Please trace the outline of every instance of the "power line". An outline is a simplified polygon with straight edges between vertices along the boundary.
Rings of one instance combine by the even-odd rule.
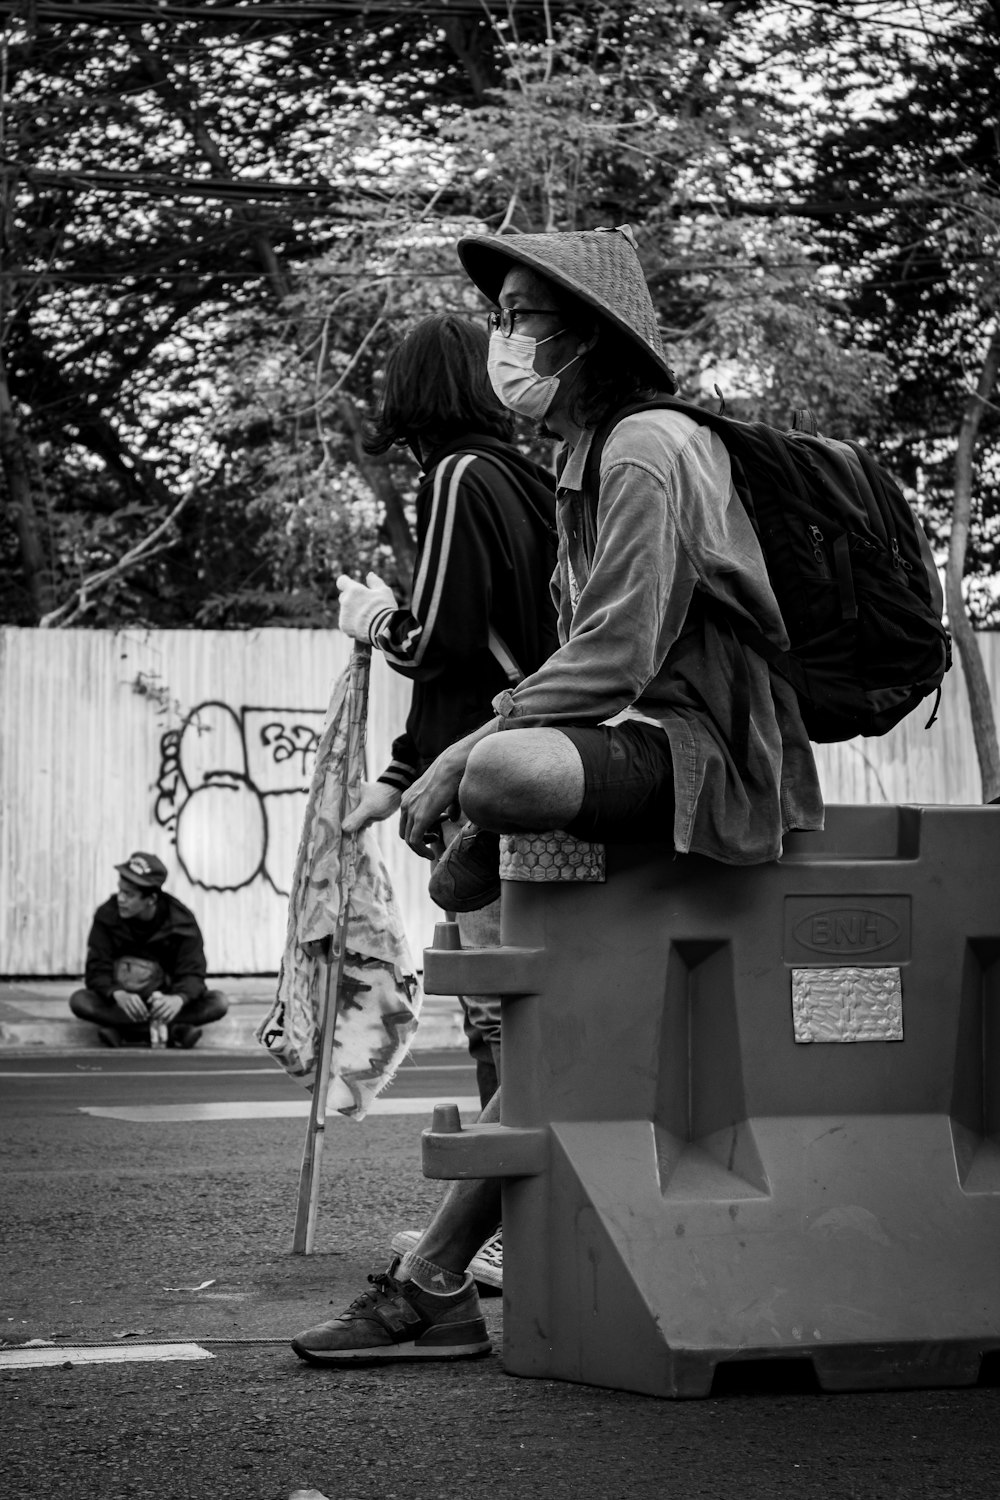
[[[204,176],[193,177],[170,173],[145,172],[132,169],[72,169],[54,170],[35,167],[14,158],[0,163],[0,173],[14,173],[25,183],[44,187],[73,188],[126,195],[133,194],[154,197],[200,197],[221,201],[254,202],[305,201],[318,207],[333,202],[343,202],[346,196],[365,198],[381,204],[389,201],[384,193],[356,183],[340,186],[325,182],[290,182]]]
[[[266,23],[327,26],[332,19],[378,21],[433,17],[440,19],[460,17],[490,21],[482,0],[326,0],[321,4],[306,3],[302,0],[249,0],[239,5],[201,0],[190,5],[165,3],[110,3],[106,0],[78,0],[68,3],[52,0],[0,0],[0,18],[29,23],[62,21],[85,25],[100,22],[122,25],[224,23],[237,31]],[[537,0],[508,0],[503,9],[513,11],[519,8],[536,12],[578,11],[586,5],[578,0],[548,0],[545,7]],[[631,9],[630,0],[611,0],[611,7]]]

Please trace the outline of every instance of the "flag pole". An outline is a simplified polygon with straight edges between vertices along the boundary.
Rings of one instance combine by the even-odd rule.
[[[344,838],[341,832],[338,921],[326,957],[326,980],[318,1052],[318,1062],[300,1174],[292,1253],[311,1254],[314,1244],[320,1174],[333,1050],[345,962],[350,898],[354,884],[358,838],[355,833]],[[340,814],[341,828],[348,809],[351,768],[362,765],[365,747],[371,648],[367,643],[354,642],[347,694],[348,732],[341,787]]]

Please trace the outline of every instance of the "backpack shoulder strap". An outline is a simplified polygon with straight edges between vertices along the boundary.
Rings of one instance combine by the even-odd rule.
[[[608,439],[619,423],[627,417],[646,411],[669,410],[677,411],[704,425],[713,426],[712,415],[691,403],[663,395],[630,403],[605,418],[595,431],[584,468],[583,492],[589,504],[596,510],[599,488],[601,459]],[[726,423],[728,419],[722,418],[721,422]]]
[[[757,527],[751,496],[745,483],[738,482],[737,469],[741,447],[745,447],[749,439],[742,434],[747,425],[726,416],[674,398],[663,396],[630,404],[607,418],[596,431],[586,462],[583,485],[586,502],[596,511],[599,494],[601,456],[610,434],[625,417],[649,410],[676,410],[716,432],[726,445],[734,465],[734,482],[738,496],[756,531]],[[807,691],[807,674],[795,658],[769,640],[750,622],[702,593],[701,597],[706,608],[723,620],[745,645],[763,658],[799,692]],[[757,423],[754,431],[762,434],[772,452],[772,459],[779,466],[792,490],[807,501],[802,478],[790,460],[778,432]]]
[[[491,625],[489,629],[488,646],[491,654],[503,671],[510,685],[515,686],[524,679],[524,674],[517,660],[497,630]]]

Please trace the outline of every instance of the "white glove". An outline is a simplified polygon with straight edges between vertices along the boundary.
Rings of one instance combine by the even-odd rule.
[[[390,588],[372,572],[368,572],[366,584],[362,584],[344,575],[337,578],[337,587],[340,593],[339,629],[357,641],[372,643],[372,628],[381,622],[382,617],[396,609],[396,601]]]
[[[371,783],[362,781],[358,803],[354,809],[345,816],[341,825],[343,833],[351,833],[388,818],[398,809],[402,795],[401,791],[385,783],[379,782]]]

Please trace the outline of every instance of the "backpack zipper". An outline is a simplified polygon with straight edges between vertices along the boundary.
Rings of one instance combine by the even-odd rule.
[[[911,573],[913,567],[905,560],[901,556],[897,539],[894,535],[891,539],[891,566],[895,569],[901,569]]]
[[[815,524],[811,524],[808,529],[809,535],[813,544],[813,554],[815,559],[822,564],[826,561],[823,549],[824,538],[823,534]]]

